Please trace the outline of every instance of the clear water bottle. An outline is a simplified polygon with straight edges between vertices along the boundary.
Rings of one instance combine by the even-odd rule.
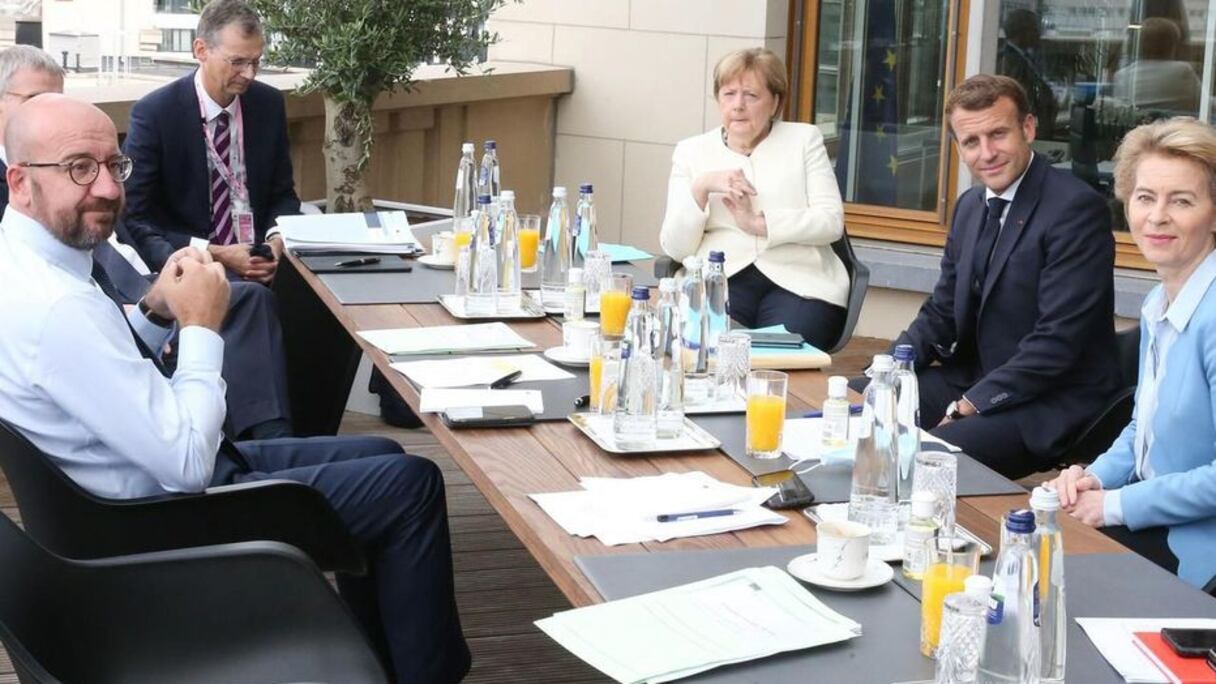
[[[711,374],[715,371],[717,359],[718,338],[730,328],[728,293],[728,284],[724,269],[725,254],[721,251],[710,251],[704,277],[705,281],[707,320],[706,333],[706,345],[709,370]]]
[[[982,684],[1037,684],[1040,680],[1040,656],[1037,572],[1038,561],[1032,547],[1035,524],[1034,514],[1026,509],[1010,512],[1006,519],[1006,544],[999,554],[994,572],[992,593],[988,603],[985,645],[980,657],[978,681]]]
[[[683,433],[684,423],[683,387],[684,383],[680,337],[679,298],[674,278],[662,278],[659,284],[658,318],[661,348],[659,390],[657,416],[657,433],[660,438],[674,438]]]
[[[590,252],[599,248],[593,188],[592,183],[581,183],[579,193],[579,198],[576,208],[574,222],[574,232],[577,236],[573,256],[573,264],[582,268],[586,255]]]
[[[844,448],[848,445],[850,406],[847,396],[848,387],[846,376],[831,376],[828,381],[828,395],[822,407],[821,451],[828,452]]]
[[[496,152],[496,141],[487,139],[484,143],[484,150],[478,175],[477,188],[478,195],[487,194],[491,196],[496,203],[501,195],[501,174],[499,162]]]
[[[586,289],[583,277],[583,268],[573,267],[568,270],[568,278],[564,298],[564,309],[563,316],[566,321],[581,320],[585,318],[586,296]]]
[[[682,364],[685,380],[685,402],[691,406],[708,402],[710,397],[711,376],[709,370],[707,348],[704,342],[707,336],[708,317],[706,313],[706,290],[701,268],[702,263],[699,257],[689,256],[683,262],[684,276],[680,286],[680,311]]]
[[[480,316],[493,315],[497,310],[498,273],[493,220],[491,216],[491,207],[492,201],[490,195],[480,195],[474,217],[474,229],[470,249],[468,292],[465,301],[465,311],[470,315]]]
[[[1065,673],[1067,620],[1065,604],[1065,588],[1064,557],[1061,528],[1058,523],[1057,516],[1060,506],[1058,493],[1054,490],[1040,486],[1033,489],[1030,505],[1035,517],[1035,529],[1031,546],[1038,558],[1040,621],[1040,657],[1042,666],[1040,680],[1043,684],[1063,682]]]
[[[455,295],[462,299],[467,297],[469,287],[471,254],[470,245],[461,246],[457,256],[455,268]]]
[[[848,511],[848,519],[869,526],[872,531],[872,544],[889,544],[897,535],[899,514],[897,497],[896,448],[897,419],[895,390],[891,383],[894,364],[892,357],[884,354],[874,356],[871,368],[871,381],[865,390]]]
[[[973,684],[977,680],[979,656],[985,642],[987,605],[991,589],[991,581],[986,577],[975,575],[965,579],[965,591],[948,595],[943,602],[940,643],[936,655],[936,684]]]
[[[453,209],[454,230],[462,219],[469,217],[476,208],[477,186],[477,175],[474,154],[475,148],[473,142],[464,142],[462,146],[462,156],[458,166],[455,182],[455,191]]]
[[[570,225],[570,216],[566,200],[566,188],[559,186],[553,189],[541,260],[541,288],[542,302],[546,312],[559,313],[563,311],[565,286],[568,281],[568,271],[572,264],[572,249]]]
[[[897,405],[898,437],[897,436],[899,472],[897,487],[898,498],[902,502],[911,500],[913,477],[916,453],[920,451],[919,398],[918,379],[914,368],[915,352],[913,345],[896,345],[894,352],[896,366],[893,378],[896,393]]]
[[[649,305],[649,288],[636,285],[632,291],[632,301],[621,346],[621,362],[619,373],[617,404],[613,417],[614,438],[619,446],[645,446],[653,443],[657,436],[658,357],[661,348],[657,320]]]
[[[515,196],[512,190],[502,190],[496,216],[494,232],[497,261],[498,288],[497,295],[497,305],[500,312],[518,311],[521,305],[521,265],[520,261],[518,216],[514,206]]]

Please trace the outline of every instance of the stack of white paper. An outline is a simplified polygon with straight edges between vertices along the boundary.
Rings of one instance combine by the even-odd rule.
[[[360,336],[387,354],[457,353],[483,351],[506,351],[533,348],[534,344],[514,331],[503,322],[492,323],[375,330],[358,332]]]
[[[827,607],[781,569],[770,567],[750,568],[674,588],[564,612],[536,622],[538,627],[561,645],[614,680],[624,683],[655,683],[675,680],[729,664],[843,641],[861,635],[861,625]]]
[[[515,371],[520,371],[521,375],[512,382],[526,382],[560,380],[574,378],[574,375],[548,362],[538,354],[495,356],[473,356],[450,359],[426,360],[392,363],[391,367],[405,375],[421,388],[442,388],[465,387],[475,385],[487,385]]]
[[[785,421],[782,443],[784,452],[791,458],[798,460],[822,460],[827,463],[854,460],[857,438],[851,437],[847,446],[833,451],[825,451],[821,445],[823,418],[809,418],[789,419]],[[930,434],[921,429],[921,444],[935,444],[952,453],[961,452],[960,448]],[[849,435],[858,435],[860,430],[860,416],[850,416]]]
[[[539,390],[499,390],[424,388],[420,395],[420,413],[442,412],[454,408],[493,407],[502,406],[527,406],[536,416],[544,413],[543,396]]]
[[[1125,681],[1146,684],[1170,684],[1171,679],[1161,672],[1150,658],[1136,646],[1135,632],[1157,632],[1166,627],[1190,629],[1216,629],[1216,619],[1186,618],[1085,618],[1077,617],[1076,621],[1103,656]]]
[[[765,525],[784,524],[787,520],[783,515],[762,507],[762,503],[777,492],[774,488],[741,487],[720,482],[701,471],[634,478],[579,478],[584,490],[530,495],[532,499],[568,533],[584,537],[594,536],[607,545],[659,541],[745,529]],[[688,514],[732,510],[732,514],[697,517]],[[659,515],[686,518],[670,522],[659,522]]]
[[[404,212],[378,212],[382,228],[369,228],[364,213],[311,214],[279,217],[277,223],[283,234],[286,246],[293,251],[303,253],[315,251],[343,251],[365,253],[406,254],[420,252],[421,248],[406,221]]]

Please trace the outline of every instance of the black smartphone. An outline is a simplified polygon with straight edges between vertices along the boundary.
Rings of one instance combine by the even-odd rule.
[[[510,405],[506,406],[450,408],[440,414],[444,424],[453,429],[466,428],[503,427],[532,425],[535,421],[535,416],[529,407],[521,405]]]
[[[800,348],[804,340],[800,335],[792,333],[760,332],[751,331],[747,333],[750,337],[754,346],[763,347],[792,348]]]
[[[1210,649],[1207,653],[1206,659],[1207,663],[1212,670],[1216,671],[1216,649]]]
[[[762,505],[774,510],[801,508],[811,505],[815,500],[815,496],[800,477],[793,470],[782,470],[753,476],[753,482],[755,486],[771,487],[776,486],[779,490],[770,498]]]
[[[258,257],[269,260],[274,260],[274,256],[272,248],[266,243],[260,243],[250,246],[250,255],[254,257]]]
[[[1179,656],[1191,658],[1206,657],[1211,649],[1216,649],[1216,629],[1191,629],[1163,628],[1160,633],[1163,639]]]

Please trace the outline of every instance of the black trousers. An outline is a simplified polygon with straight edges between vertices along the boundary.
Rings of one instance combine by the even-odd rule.
[[[1167,542],[1168,527],[1161,526],[1146,528],[1135,532],[1123,525],[1119,525],[1099,528],[1101,532],[1140,555],[1172,573],[1177,574],[1179,561],[1170,549]]]
[[[463,635],[454,597],[453,572],[442,472],[431,461],[404,453],[397,443],[381,437],[337,437],[239,442],[237,446],[255,472],[242,472],[228,458],[218,456],[213,485],[269,479],[288,479],[311,485],[325,496],[365,550],[370,566],[365,577],[338,576],[339,590],[399,683],[444,684],[461,681],[472,661]]]
[[[731,277],[728,282],[729,288],[730,317],[747,328],[759,328],[783,323],[789,331],[801,335],[805,341],[822,350],[830,348],[839,338],[847,317],[846,309],[817,299],[801,297],[778,286],[756,268],[753,264]]]

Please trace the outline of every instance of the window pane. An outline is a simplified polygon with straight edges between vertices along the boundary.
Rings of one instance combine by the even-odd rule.
[[[935,210],[937,206],[941,139],[943,130],[941,114],[947,39],[948,4],[942,0],[824,0],[820,3],[819,36],[813,122],[823,130],[845,201],[919,210]]]
[[[1044,0],[1029,7],[1024,0],[1001,0],[996,72],[1014,77],[1027,90],[1038,125],[1035,153],[1047,155],[1058,168],[1068,169],[1111,199],[1116,228],[1124,231],[1122,212],[1113,199],[1112,156],[1125,132],[1144,122],[1179,115],[1210,117],[1200,108],[1205,50],[1204,39],[1208,14],[1208,0],[1104,0],[1096,4],[1062,0]]]

